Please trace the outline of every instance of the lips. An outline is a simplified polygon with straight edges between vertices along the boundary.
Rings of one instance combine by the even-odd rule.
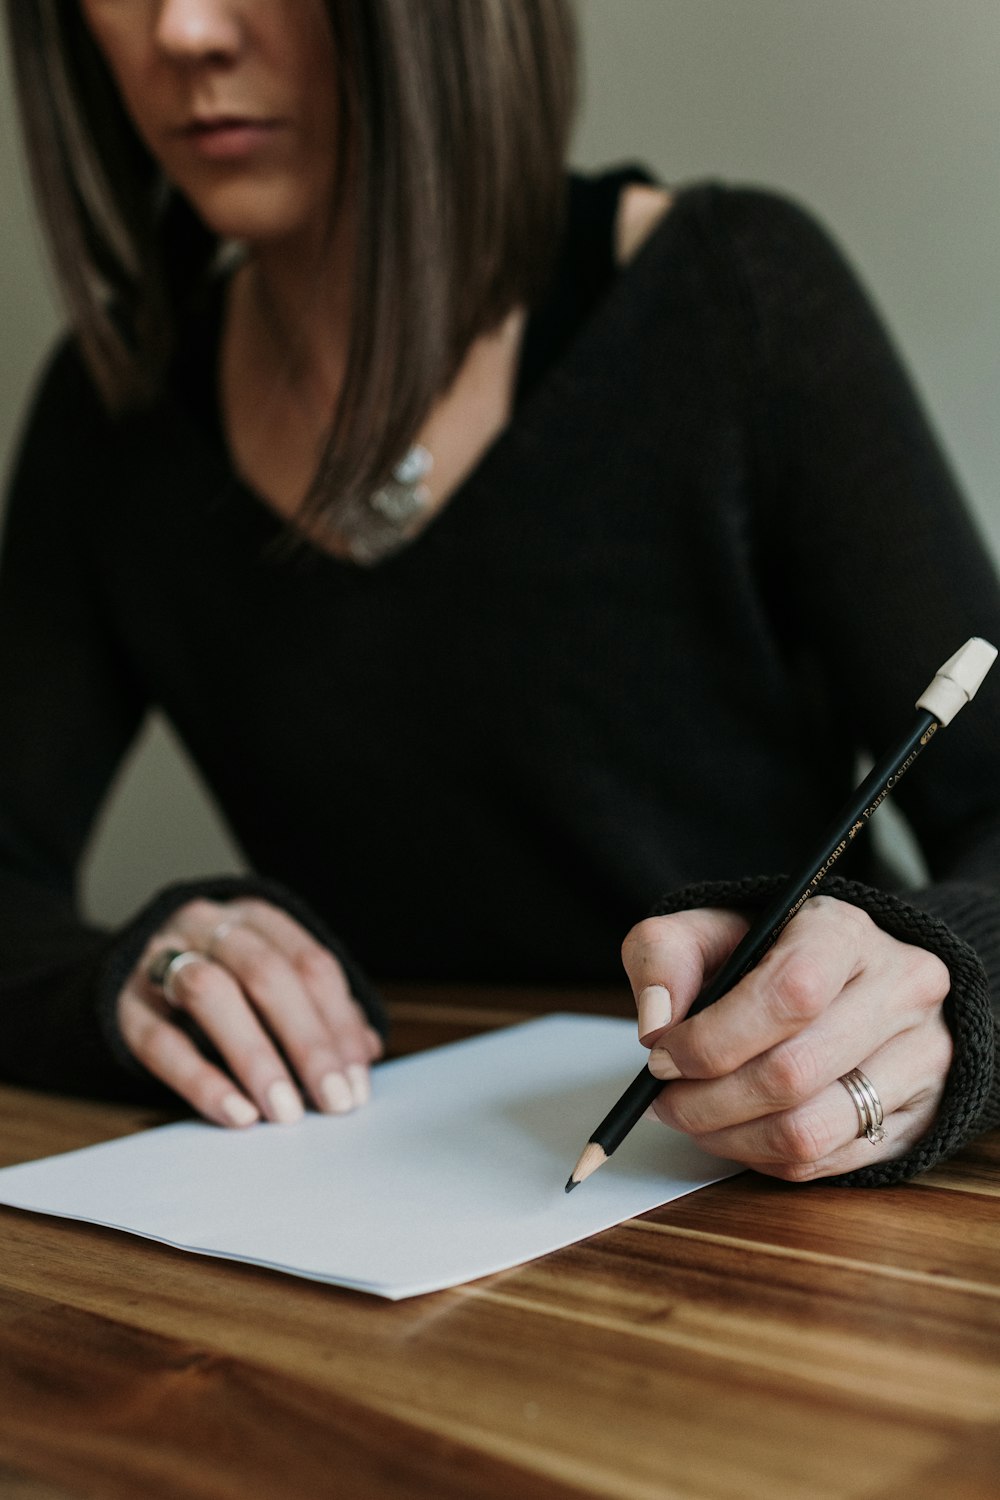
[[[215,160],[236,160],[256,154],[268,146],[283,127],[283,121],[275,118],[258,118],[235,115],[214,115],[209,117],[197,117],[181,128],[178,134],[192,145],[199,155]]]

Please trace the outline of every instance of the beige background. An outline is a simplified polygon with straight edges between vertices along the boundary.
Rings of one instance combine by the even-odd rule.
[[[709,175],[776,186],[804,200],[838,233],[888,317],[994,549],[1000,549],[1000,429],[997,395],[1000,385],[1000,114],[997,103],[1000,62],[1000,5],[996,0],[583,0],[584,100],[573,157],[582,166],[638,158],[672,182]],[[110,922],[128,913],[167,878],[238,868],[239,858],[163,725],[153,724],[116,787],[84,871],[84,899],[91,914]],[[0,60],[0,184],[4,213],[0,284],[3,336],[0,364],[0,463],[6,463],[34,373],[58,326],[21,172],[4,48]]]

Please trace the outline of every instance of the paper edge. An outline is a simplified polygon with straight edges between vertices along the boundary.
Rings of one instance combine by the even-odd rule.
[[[163,1246],[179,1253],[266,1270],[273,1274],[377,1296],[394,1302],[474,1284],[542,1259],[628,1224],[645,1215],[708,1187],[740,1174],[745,1168],[734,1165],[732,1169],[693,1184],[625,1218],[586,1232],[557,1246],[534,1255],[515,1257],[470,1276],[418,1284],[415,1288],[399,1283],[379,1283],[326,1275],[320,1272],[294,1268],[258,1257],[198,1246],[141,1230],[78,1214],[34,1207],[24,1203],[0,1202],[1,1207],[43,1218],[81,1224]]]

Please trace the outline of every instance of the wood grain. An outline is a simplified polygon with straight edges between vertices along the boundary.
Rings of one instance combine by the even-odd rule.
[[[249,1267],[189,1255],[98,1228],[0,1209],[0,1497],[4,1500],[226,1500],[253,1495],[266,1500],[377,1500],[607,1497],[611,1500],[855,1500],[992,1500],[1000,1467],[1000,1135],[913,1185],[875,1192],[790,1187],[746,1173],[524,1267],[464,1287],[395,1304]],[[0,1089],[0,1158],[17,1161],[143,1128],[162,1116]],[[468,996],[427,988],[395,995],[395,1047],[407,1051],[570,1004],[562,996],[505,991]],[[627,996],[586,996],[586,1008],[628,1014]]]

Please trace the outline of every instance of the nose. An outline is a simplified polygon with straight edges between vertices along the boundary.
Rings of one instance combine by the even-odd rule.
[[[242,41],[242,32],[236,0],[161,0],[157,14],[155,38],[161,51],[177,62],[230,61],[238,55]]]

